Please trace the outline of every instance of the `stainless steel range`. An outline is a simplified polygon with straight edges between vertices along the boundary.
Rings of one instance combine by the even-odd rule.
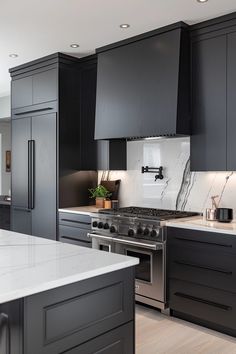
[[[165,227],[166,221],[171,219],[182,218],[198,215],[198,213],[134,207],[126,207],[128,208],[110,209],[106,209],[100,210],[98,214],[92,218],[92,232],[87,235],[92,238],[92,247],[96,249],[137,257],[140,259],[140,264],[136,268],[136,273],[135,294],[136,300],[164,310],[166,306],[166,254]]]

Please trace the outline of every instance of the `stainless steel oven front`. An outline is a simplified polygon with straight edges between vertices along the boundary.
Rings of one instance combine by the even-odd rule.
[[[135,297],[137,301],[156,307],[160,309],[165,309],[166,305],[166,293],[165,288],[166,256],[165,242],[154,242],[143,240],[139,240],[121,236],[109,237],[109,236],[96,233],[89,233],[88,235],[92,240],[92,247],[96,249],[135,257],[139,258],[140,262],[135,269]]]
[[[139,258],[140,262],[135,269],[135,294],[136,300],[161,309],[165,309],[166,302],[165,279],[165,273],[166,269],[165,260],[165,243],[148,243],[142,242],[142,243],[134,241],[133,244],[129,244],[128,240],[126,244],[124,239],[119,239],[118,242],[115,239],[115,252],[117,253],[135,257]]]

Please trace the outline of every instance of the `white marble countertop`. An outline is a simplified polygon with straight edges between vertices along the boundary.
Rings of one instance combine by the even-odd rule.
[[[166,226],[171,227],[175,227],[189,229],[195,230],[206,231],[222,233],[227,234],[236,235],[236,222],[235,220],[230,223],[223,223],[215,221],[207,221],[205,218],[197,216],[198,217],[194,217],[182,219],[171,220],[166,223]]]
[[[125,268],[138,264],[139,260],[135,258],[96,250],[78,246],[45,239],[26,235],[4,230],[0,230],[0,303],[7,302],[58,287]]]
[[[85,206],[75,207],[61,208],[60,207],[59,212],[64,212],[77,214],[92,215],[93,213],[97,213],[101,208],[98,208],[94,205],[90,206]]]

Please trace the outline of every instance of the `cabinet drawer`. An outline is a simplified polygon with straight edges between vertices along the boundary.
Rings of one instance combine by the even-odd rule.
[[[182,247],[185,246],[193,246],[197,248],[200,253],[204,249],[209,251],[207,252],[213,252],[218,251],[230,254],[236,254],[236,237],[230,235],[218,233],[202,231],[177,228],[167,227],[167,236],[168,244],[177,246],[178,245]]]
[[[59,215],[59,224],[60,224],[73,227],[78,227],[84,229],[90,229],[91,227],[91,218],[89,215],[79,214],[68,213],[64,212],[60,212]]]
[[[129,323],[109,332],[94,339],[84,344],[70,350],[64,354],[91,354],[95,353],[104,354],[130,354],[134,353],[134,345],[133,322]]]
[[[169,288],[169,305],[172,310],[191,316],[197,319],[206,321],[206,322],[221,326],[231,329],[236,330],[236,300],[235,295],[227,292],[186,282],[170,279]]]
[[[236,263],[235,256],[217,252],[210,252],[207,250],[202,250],[200,254],[197,247],[188,247],[170,246],[168,250],[168,277],[189,281],[200,284],[227,291],[236,292]]]
[[[60,225],[59,228],[59,241],[69,243],[80,245],[80,246],[91,247],[91,238],[90,240],[87,236],[87,233],[91,230],[89,229],[83,229],[76,227],[72,227]]]

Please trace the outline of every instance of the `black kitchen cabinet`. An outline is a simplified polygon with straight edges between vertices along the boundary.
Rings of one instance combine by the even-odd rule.
[[[236,59],[236,31],[227,36],[227,170],[234,171],[236,170],[236,141],[235,137],[236,125],[236,65],[235,67]]]
[[[135,354],[134,333],[134,269],[132,267],[59,287],[2,304],[0,304],[0,354],[56,354],[60,353],[81,354],[101,353],[106,354]]]
[[[167,135],[189,134],[189,121],[190,117],[189,106],[189,57],[188,26],[181,23],[155,31],[104,47],[97,50],[98,58],[97,91],[95,133],[95,139],[115,139]]]
[[[12,160],[12,230],[28,233],[31,230],[32,235],[45,237],[47,238],[56,239],[57,199],[56,201],[57,189],[56,181],[57,179],[57,133],[56,128],[57,120],[56,113],[45,114],[37,113],[30,117],[24,117],[12,120],[12,149],[13,153]],[[21,217],[27,222],[22,222]]]
[[[87,215],[72,213],[63,212],[59,212],[59,241],[67,243],[71,243],[77,245],[91,248],[92,246],[91,239],[87,235],[91,230],[91,216]]]
[[[236,305],[236,288],[235,284],[236,272],[235,256],[236,254],[236,242],[234,236],[210,232],[168,227],[167,230],[167,294],[170,309],[175,316],[236,336],[236,325],[235,321]]]
[[[126,140],[122,139],[117,139],[115,140],[103,140],[97,141],[97,165],[98,170],[127,170],[127,144]]]
[[[96,154],[96,144],[91,131],[86,132],[84,120],[90,125],[94,126],[94,111],[89,112],[90,103],[95,106],[93,88],[96,82],[91,83],[95,76],[96,70],[96,57],[89,57],[82,60],[59,53],[57,53],[9,70],[12,80],[12,192],[11,225],[12,230],[38,236],[56,239],[58,232],[57,209],[69,205],[64,205],[65,195],[73,195],[69,206],[89,205],[88,188],[94,187],[97,182],[97,172],[91,173],[84,171],[83,175],[77,173],[82,170],[96,170],[97,165]],[[76,182],[70,186],[64,180],[77,174]],[[90,148],[90,153],[86,162],[84,157]],[[88,84],[89,90],[85,90],[86,76]],[[86,180],[86,190],[79,195],[85,184]],[[92,68],[86,71],[85,67]]]
[[[236,145],[234,132],[236,127],[235,118],[236,98],[235,94],[236,90],[236,71],[235,67],[236,53],[236,13],[220,18],[208,21],[192,26],[191,32],[192,92],[192,120],[191,151],[190,159],[192,171],[234,171],[236,167],[235,151]]]
[[[226,36],[219,36],[194,42],[192,46],[192,81],[193,85],[192,98],[192,108],[193,112],[192,123],[191,150],[191,170],[202,171],[227,171],[226,160],[226,69]]]

